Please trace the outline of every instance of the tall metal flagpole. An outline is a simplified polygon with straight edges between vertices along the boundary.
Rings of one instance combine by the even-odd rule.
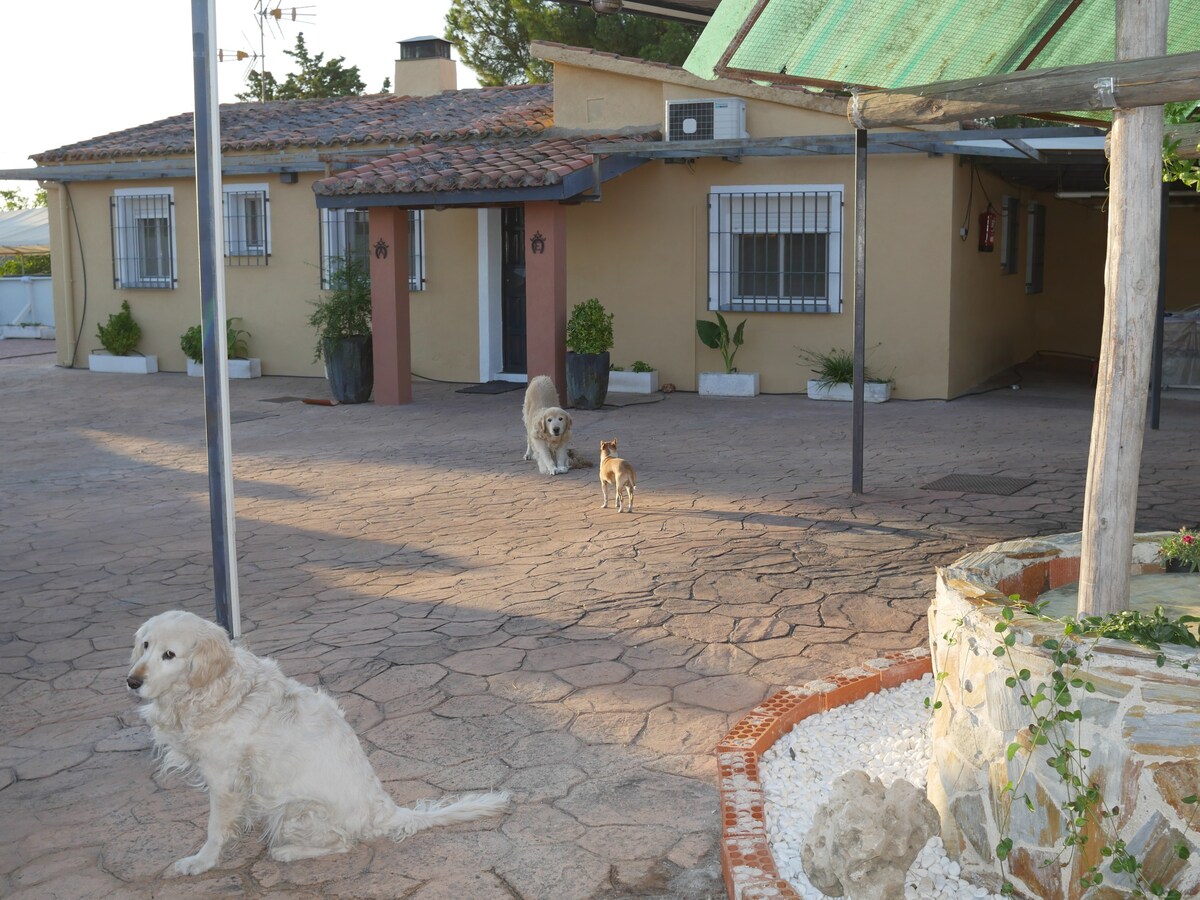
[[[855,246],[853,344],[852,429],[852,493],[863,494],[864,432],[866,264],[867,154],[868,135],[866,129],[858,128],[855,139]]]
[[[203,374],[216,611],[217,622],[235,639],[241,635],[237,573],[230,430],[226,321],[223,258],[223,230],[219,106],[217,85],[215,23],[215,0],[192,0],[195,149],[202,324]]]

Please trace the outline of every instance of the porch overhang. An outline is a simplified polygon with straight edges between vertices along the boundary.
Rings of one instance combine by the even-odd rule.
[[[1096,126],[929,131],[871,132],[866,137],[870,154],[921,153],[936,155],[986,156],[1041,160],[1043,151],[1103,151],[1106,131]],[[652,159],[683,159],[709,157],[730,158],[759,156],[849,155],[855,153],[855,134],[849,133],[699,141],[647,141],[609,142],[604,145],[604,152],[614,155]]]
[[[605,150],[608,143],[634,144],[660,136],[656,133],[625,133],[611,134],[547,133],[532,141],[476,142],[467,143],[447,142],[416,145],[345,170],[314,182],[317,208],[358,208],[397,207],[412,208],[483,207],[525,202],[582,202],[585,197],[598,198],[601,184],[642,164],[646,160],[628,156],[614,157]]]
[[[599,185],[647,163],[649,159],[631,155],[610,156],[599,160],[599,183],[593,167],[578,170],[565,176],[558,183],[524,187],[514,187],[381,193],[361,193],[330,195],[316,194],[316,206],[321,209],[391,207],[415,209],[480,208],[510,205],[517,203],[545,201],[567,203],[577,203],[599,198]]]

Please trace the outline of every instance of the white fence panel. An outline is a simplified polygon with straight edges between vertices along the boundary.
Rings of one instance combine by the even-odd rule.
[[[54,318],[51,276],[11,276],[0,278],[0,325],[20,325],[39,324],[45,326],[54,326]]]

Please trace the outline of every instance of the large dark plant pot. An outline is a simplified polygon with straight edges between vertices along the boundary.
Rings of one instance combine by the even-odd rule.
[[[328,339],[323,342],[323,350],[331,392],[334,399],[341,403],[361,403],[369,401],[373,388],[373,356],[372,339],[370,335],[357,335],[338,339]]]
[[[567,406],[584,409],[599,409],[603,404],[608,389],[610,352],[595,354],[581,354],[567,351],[566,358]]]
[[[1169,559],[1164,562],[1164,571],[1167,573],[1192,573],[1196,572],[1190,564],[1176,559]]]

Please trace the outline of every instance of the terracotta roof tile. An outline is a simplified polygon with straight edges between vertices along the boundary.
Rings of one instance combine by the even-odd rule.
[[[317,181],[313,188],[316,194],[330,196],[438,192],[535,187],[559,184],[572,173],[590,166],[593,158],[587,147],[607,141],[654,138],[658,135],[573,135],[537,139],[530,142],[509,141],[485,144],[433,143],[411,148]]]
[[[552,85],[536,84],[442,92],[429,98],[385,94],[306,100],[221,104],[221,135],[223,151],[276,150],[291,147],[322,147],[409,142],[492,139],[537,135],[553,124]],[[51,150],[32,157],[38,163],[144,157],[193,153],[193,114],[187,113]]]

